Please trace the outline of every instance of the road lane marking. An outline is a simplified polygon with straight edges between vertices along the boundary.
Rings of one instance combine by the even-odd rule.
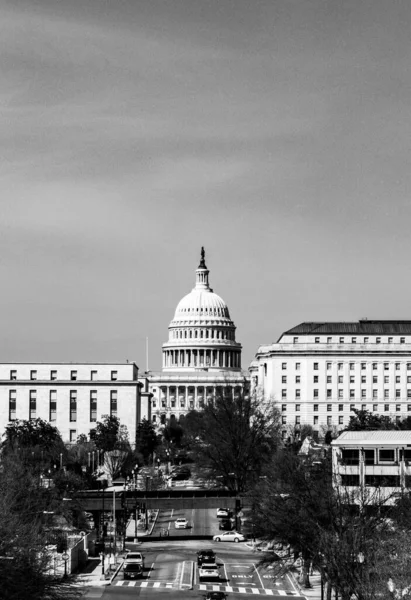
[[[297,588],[296,587],[289,574],[287,573],[286,575],[290,582],[294,591],[298,592]]]
[[[147,577],[150,578],[152,570],[153,570],[154,566],[155,563],[153,562],[150,567]]]
[[[255,565],[254,563],[253,565],[255,570],[260,581],[262,588],[265,589],[265,587],[259,572],[256,566]]]

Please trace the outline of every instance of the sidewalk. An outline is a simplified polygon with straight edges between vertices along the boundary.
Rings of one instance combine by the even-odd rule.
[[[123,558],[120,556],[117,557],[117,561],[113,560],[110,561],[109,555],[105,557],[104,572],[104,576],[102,572],[102,561],[100,557],[90,558],[84,568],[76,576],[76,585],[85,586],[105,586],[110,585],[115,575],[118,571],[123,563]]]
[[[311,586],[310,588],[306,588],[301,585],[298,580],[298,575],[295,571],[291,571],[290,576],[294,582],[295,586],[300,593],[300,595],[305,596],[309,600],[321,600],[321,576],[319,572],[314,572],[309,578]]]

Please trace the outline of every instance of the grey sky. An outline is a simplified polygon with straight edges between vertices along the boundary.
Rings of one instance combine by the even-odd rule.
[[[113,361],[134,360],[145,369],[145,336],[150,338],[150,368],[160,368],[161,345],[167,338],[167,328],[179,299],[192,289],[201,244],[205,246],[212,288],[226,300],[243,346],[243,363],[246,367],[260,344],[274,341],[284,330],[304,320],[354,320],[360,318],[411,318],[409,277],[411,192],[411,2],[380,0],[4,0],[0,5],[0,214],[1,332],[0,361]]]

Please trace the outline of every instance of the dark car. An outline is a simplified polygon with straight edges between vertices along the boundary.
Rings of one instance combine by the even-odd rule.
[[[224,600],[228,597],[227,596],[224,592],[216,591],[210,591],[212,592],[207,592],[205,596],[204,597],[205,600]]]
[[[143,576],[143,568],[142,564],[136,563],[126,563],[124,566],[123,571],[123,575],[124,579],[135,579],[139,578]]]
[[[231,520],[229,519],[222,519],[219,523],[219,528],[220,530],[224,530],[231,531],[233,525]]]
[[[174,480],[186,480],[190,478],[191,474],[191,472],[189,468],[182,467],[180,468],[175,468],[171,474],[171,479]]]
[[[204,550],[199,550],[197,553],[197,562],[198,566],[202,565],[204,563],[215,564],[216,560],[215,552],[211,549],[206,549]]]

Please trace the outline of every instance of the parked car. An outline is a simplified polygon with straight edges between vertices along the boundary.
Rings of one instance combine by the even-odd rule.
[[[217,518],[230,518],[232,515],[232,511],[228,508],[217,508],[216,514]]]
[[[221,519],[221,520],[219,523],[219,528],[220,530],[224,530],[231,531],[233,526],[232,521],[229,519]]]
[[[204,563],[209,563],[214,564],[216,561],[216,557],[215,552],[211,549],[202,549],[204,550],[199,550],[197,553],[197,562],[198,566],[199,566]]]
[[[177,468],[172,471],[171,475],[171,479],[174,480],[186,480],[190,478],[191,474],[191,472],[189,468],[185,467],[180,467],[182,468]]]
[[[126,579],[135,579],[139,578],[143,576],[143,567],[141,563],[129,562],[130,563],[125,563],[123,567],[123,578]]]
[[[188,522],[186,518],[177,518],[174,524],[176,529],[184,529],[188,528]]]
[[[204,598],[204,600],[224,600],[228,597],[227,596],[224,592],[216,591],[210,591],[212,592],[207,592]]]
[[[217,542],[241,542],[246,540],[246,537],[242,534],[238,532],[234,531],[229,531],[231,532],[227,532],[213,536],[213,540]]]
[[[217,564],[209,563],[203,563],[199,568],[199,579],[202,580],[206,579],[209,580],[215,580],[220,578],[220,576]]]

